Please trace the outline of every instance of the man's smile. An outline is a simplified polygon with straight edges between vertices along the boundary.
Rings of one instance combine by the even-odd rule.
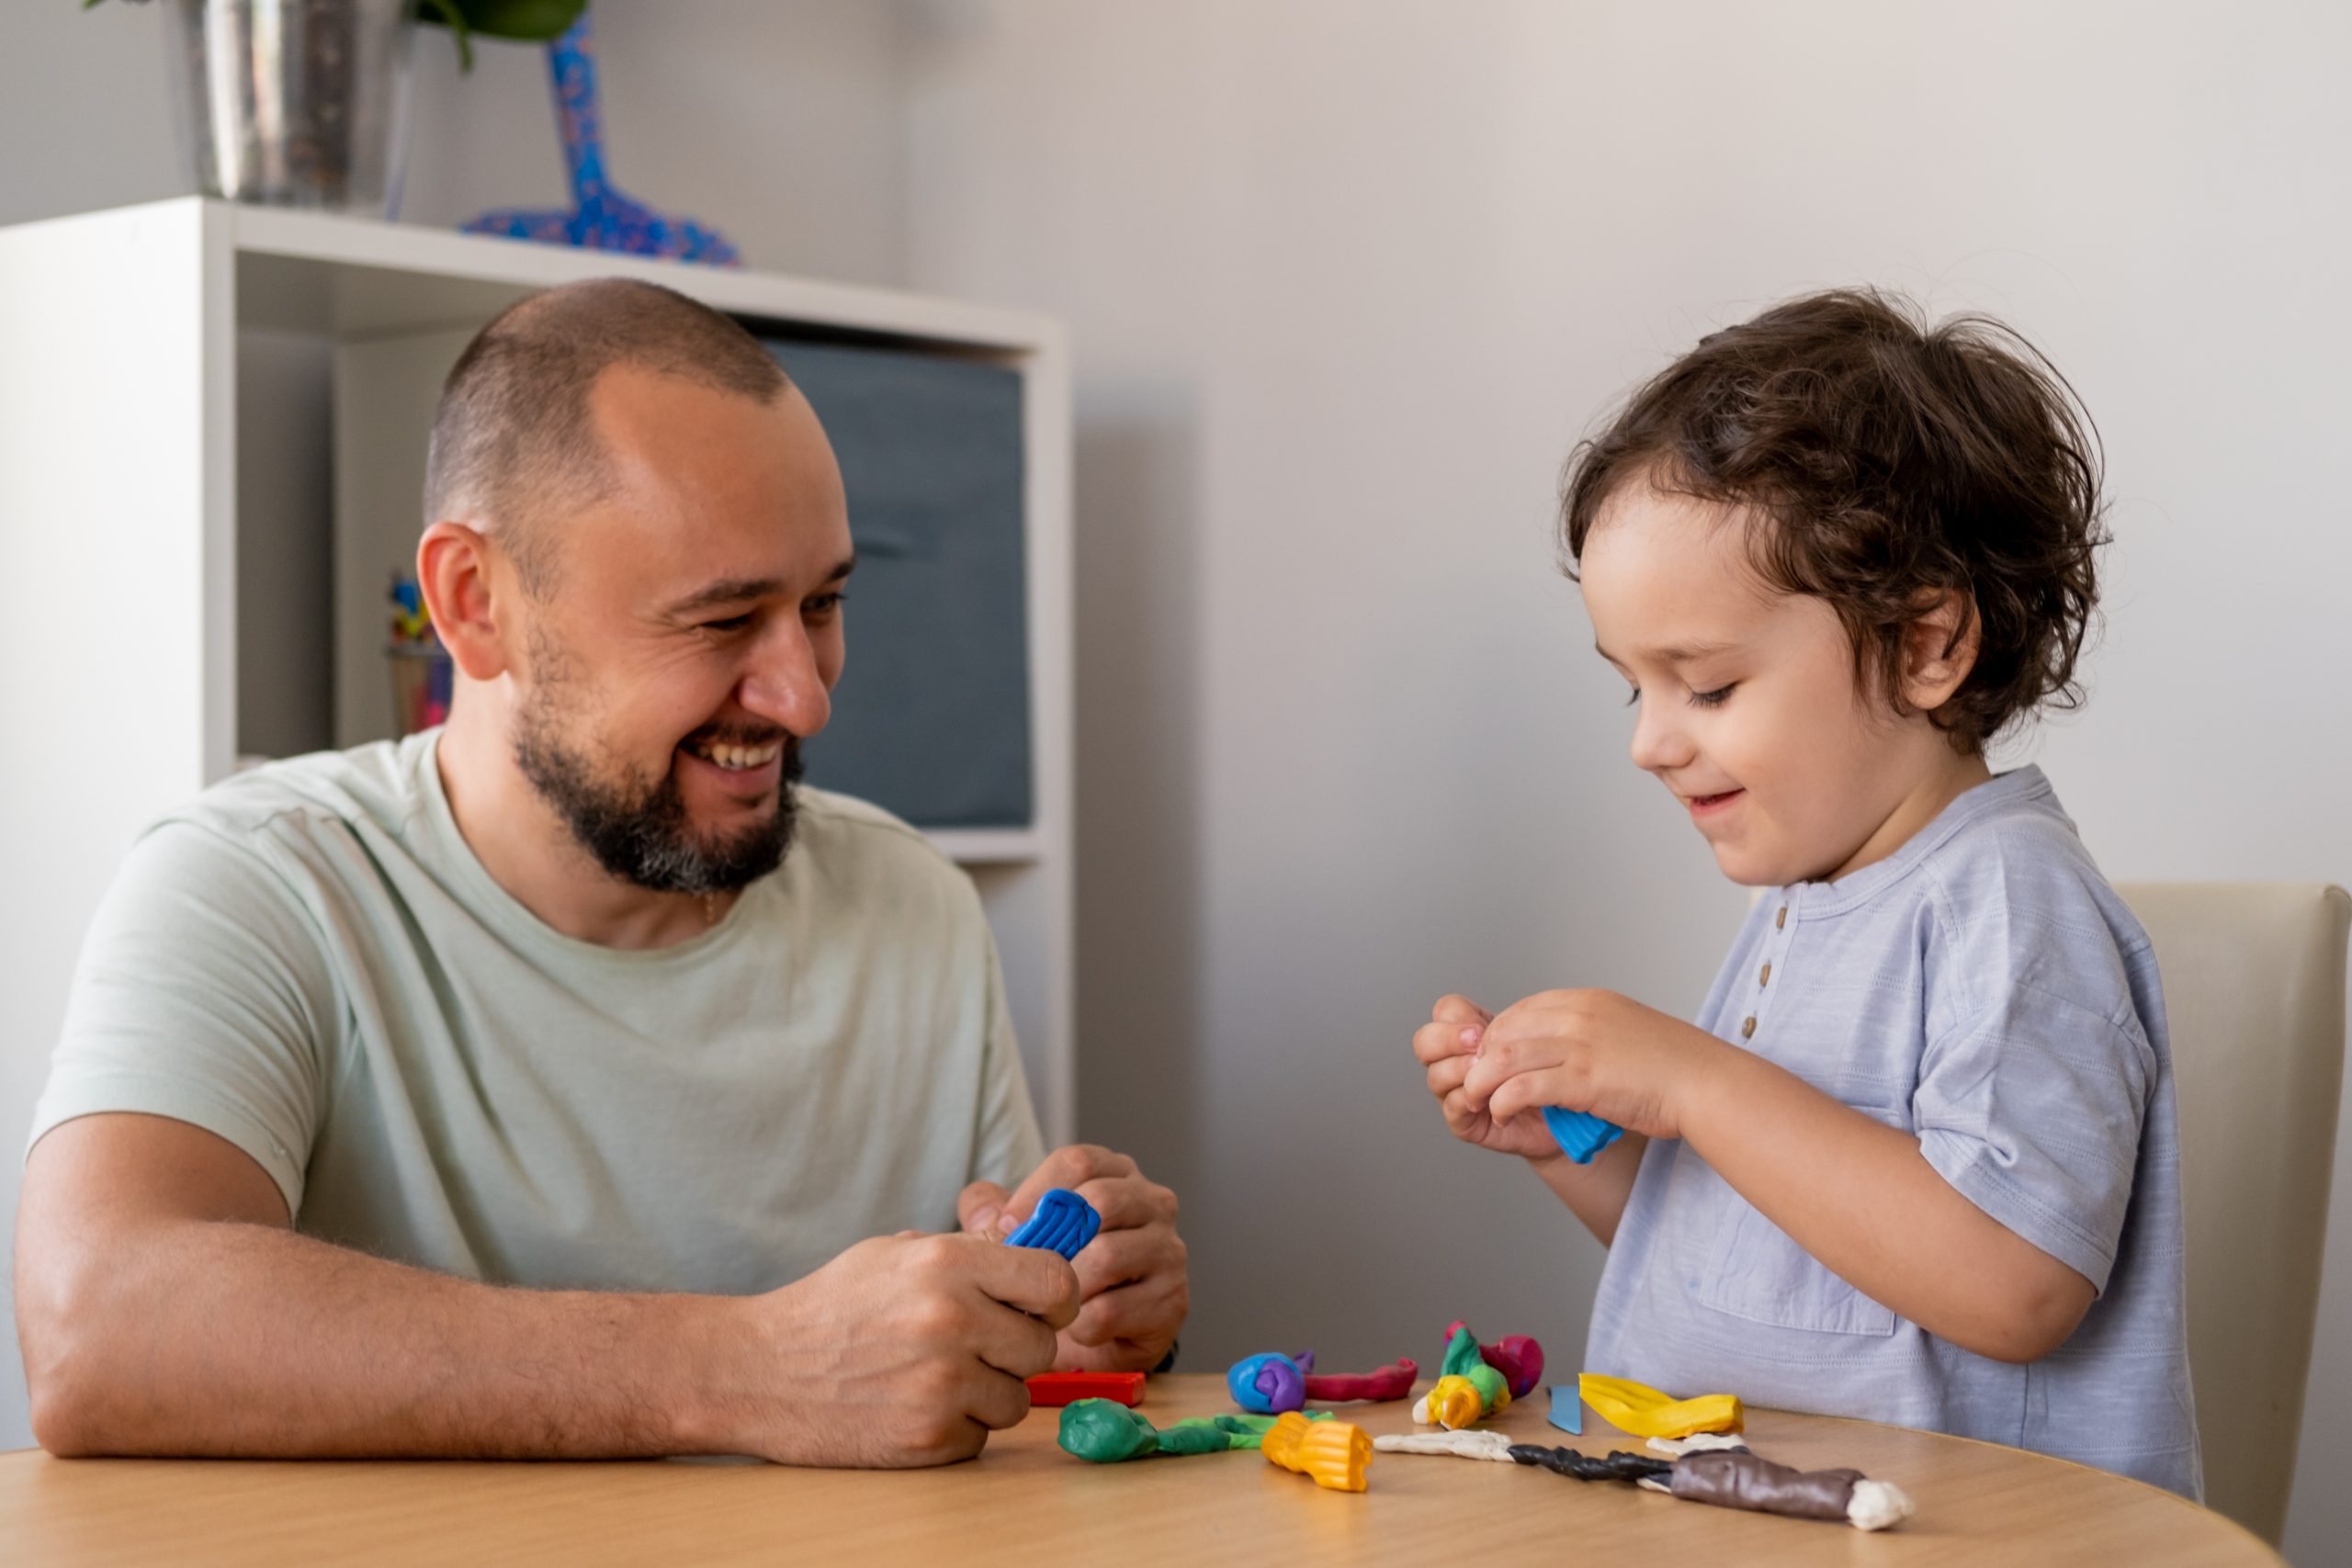
[[[684,749],[691,755],[708,761],[727,772],[739,773],[764,768],[777,759],[783,748],[783,741],[776,739],[755,745],[745,745],[709,740],[689,742]]]
[[[775,739],[756,745],[695,739],[678,747],[686,774],[703,776],[720,795],[740,804],[752,804],[771,797],[781,784],[786,742]]]

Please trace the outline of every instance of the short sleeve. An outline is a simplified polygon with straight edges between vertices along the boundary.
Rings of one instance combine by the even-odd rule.
[[[1046,1152],[1031,1100],[1006,997],[1001,960],[991,940],[989,944],[989,975],[986,1036],[974,1165],[967,1179],[992,1180],[1010,1189],[1024,1179],[1043,1161]]]
[[[1923,1153],[1932,1167],[1974,1204],[2019,1236],[2082,1274],[2104,1292],[2132,1191],[2141,1136],[2157,1071],[2154,1054],[2134,1019],[2118,1020],[2029,985],[1986,987],[1998,999],[1928,1044],[1913,1104]]]
[[[28,1150],[51,1130],[79,1116],[137,1111],[189,1122],[225,1139],[254,1159],[276,1181],[292,1215],[300,1213],[307,1158],[320,1114],[322,1025],[334,1005],[330,971],[315,928],[291,888],[257,854],[203,827],[175,820],[157,827],[133,846],[85,937],[45,1091],[37,1107]]]

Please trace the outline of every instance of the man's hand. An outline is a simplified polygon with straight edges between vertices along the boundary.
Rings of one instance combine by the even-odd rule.
[[[1552,1104],[1590,1112],[1634,1133],[1668,1139],[1681,1136],[1681,1112],[1689,1096],[1733,1049],[1706,1032],[1613,992],[1593,988],[1541,992],[1507,1009],[1479,1032],[1475,1055],[1461,1081],[1462,1105],[1511,1136],[1549,1137],[1540,1116],[1523,1114]]]
[[[1535,1160],[1565,1156],[1540,1118],[1498,1122],[1483,1105],[1474,1105],[1464,1086],[1476,1059],[1479,1042],[1494,1016],[1463,996],[1448,995],[1434,1004],[1430,1021],[1417,1031],[1412,1040],[1416,1058],[1424,1065],[1427,1088],[1439,1102],[1449,1130],[1458,1138],[1476,1146]]]
[[[1011,1195],[994,1182],[973,1182],[958,1197],[959,1222],[967,1234],[998,1243],[1031,1213],[1045,1192],[1058,1188],[1074,1190],[1102,1215],[1102,1229],[1074,1261],[1083,1305],[1061,1335],[1054,1366],[1069,1371],[1148,1371],[1157,1366],[1173,1345],[1190,1307],[1187,1249],[1174,1228],[1179,1204],[1173,1192],[1144,1178],[1131,1158],[1097,1145],[1078,1145],[1057,1149]]]
[[[1079,1279],[1066,1260],[1049,1252],[1003,1247],[967,1235],[931,1235],[910,1232],[857,1244],[815,1272],[780,1290],[744,1301],[752,1361],[740,1368],[731,1399],[708,1416],[712,1451],[751,1452],[787,1464],[907,1467],[951,1462],[978,1454],[989,1432],[1021,1421],[1030,1407],[1023,1380],[1054,1366],[1057,1330],[1071,1323],[1079,1309]]]

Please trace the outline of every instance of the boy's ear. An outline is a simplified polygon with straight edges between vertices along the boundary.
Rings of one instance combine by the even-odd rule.
[[[448,521],[433,523],[419,544],[417,579],[435,631],[458,671],[474,682],[493,680],[506,670],[510,660],[501,632],[491,569],[494,552],[488,540],[473,527]]]
[[[1926,598],[1904,633],[1904,701],[1913,711],[1932,712],[1951,699],[1959,690],[1974,666],[1981,644],[1981,622],[1971,596],[1958,590],[1945,590]]]

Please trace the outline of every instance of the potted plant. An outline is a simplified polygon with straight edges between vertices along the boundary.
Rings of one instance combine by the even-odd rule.
[[[171,0],[184,142],[194,161],[198,187],[207,194],[251,203],[393,215],[398,207],[407,126],[413,30],[419,20],[445,26],[455,35],[462,66],[470,69],[474,34],[537,42],[554,39],[578,20],[587,0]]]

